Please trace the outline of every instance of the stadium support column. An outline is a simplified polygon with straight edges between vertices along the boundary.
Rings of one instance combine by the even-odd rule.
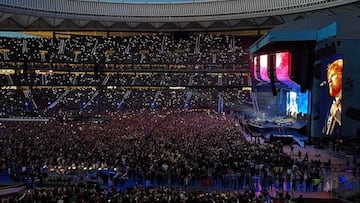
[[[269,60],[269,72],[270,84],[273,95],[273,96],[277,96],[277,89],[275,85],[275,75],[274,64],[275,58],[274,60],[275,55],[270,55]]]

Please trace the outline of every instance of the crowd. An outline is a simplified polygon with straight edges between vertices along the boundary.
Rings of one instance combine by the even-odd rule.
[[[112,36],[107,37],[70,35],[56,38],[12,38],[4,37],[0,38],[0,68],[10,71],[0,77],[0,93],[2,97],[0,105],[0,116],[22,115],[43,115],[50,116],[59,109],[83,111],[101,111],[105,109],[111,111],[123,109],[184,109],[205,108],[216,109],[250,103],[251,80],[250,73],[234,72],[215,72],[220,69],[242,70],[248,68],[249,56],[246,50],[255,39],[250,37],[215,34],[196,34],[180,37],[164,33],[144,34],[128,36]],[[244,89],[238,87],[249,87]]]
[[[324,182],[323,162],[308,159],[307,154],[291,157],[283,152],[282,145],[269,143],[261,145],[247,141],[237,120],[228,114],[214,113],[216,109],[250,103],[251,88],[237,88],[241,86],[251,86],[250,75],[241,73],[204,73],[200,71],[180,71],[186,69],[197,70],[223,68],[246,67],[248,58],[243,41],[238,37],[209,34],[192,35],[182,39],[177,39],[162,33],[156,34],[144,34],[128,37],[107,37],[75,36],[55,39],[41,38],[22,39],[14,38],[0,38],[1,68],[15,68],[15,73],[0,76],[0,87],[28,86],[24,89],[0,88],[0,116],[23,115],[49,116],[50,120],[31,122],[17,121],[0,123],[0,135],[1,173],[7,173],[14,181],[25,182],[30,189],[17,197],[23,202],[220,202],[269,202],[271,198],[268,191],[278,190],[277,198],[289,200],[293,198],[287,191],[318,191]],[[137,69],[177,69],[171,74],[165,71],[136,72]],[[118,69],[134,71],[117,73]],[[67,70],[60,73],[48,70]]]
[[[88,66],[93,66],[90,64],[103,64],[107,63],[112,64],[199,64],[198,68],[205,64],[246,64],[248,61],[248,57],[244,49],[255,40],[253,38],[215,34],[195,34],[179,38],[168,34],[158,33],[152,34],[142,34],[130,36],[122,36],[101,37],[93,36],[69,36],[65,38],[8,38],[4,37],[0,38],[0,49],[2,53],[0,56],[0,61],[15,61],[36,63],[49,62],[54,63],[53,68],[66,66],[68,68],[77,68],[78,66],[71,66],[65,65],[70,63],[89,64]]]
[[[228,86],[234,87],[245,86],[251,86],[250,78],[249,74],[244,76],[240,73],[210,73],[186,72],[178,73],[158,72],[154,73],[150,72],[144,72],[138,73],[134,72],[122,73],[108,73],[97,74],[93,71],[88,73],[69,72],[65,73],[53,73],[53,72],[45,74],[41,73],[13,74],[6,76],[5,75],[1,78],[2,86],[105,86],[103,85],[112,86],[161,86],[165,87],[174,86]]]
[[[237,105],[249,105],[251,102],[250,89],[246,90],[228,87],[226,88],[207,87],[169,88],[161,88],[141,86],[121,87],[110,86],[112,88],[104,87],[79,86],[50,88],[40,86],[32,89],[0,89],[0,116],[22,116],[29,115],[56,116],[56,112],[61,109],[78,111],[95,112],[127,110],[146,109],[195,109],[199,108],[216,109],[221,105],[224,108],[230,108]],[[221,102],[218,98],[222,98]]]
[[[104,202],[125,203],[133,203],[137,202],[150,203],[170,202],[175,203],[209,202],[214,202],[218,203],[222,202],[231,203],[259,203],[270,202],[268,193],[264,192],[257,196],[252,192],[247,190],[243,192],[231,191],[225,191],[217,190],[209,192],[200,189],[194,190],[187,190],[182,188],[170,187],[149,187],[145,188],[136,186],[127,188],[124,192],[120,193],[106,192],[97,193],[86,188],[82,187],[72,187],[53,188],[35,191],[29,191],[21,198],[21,202],[31,202],[35,200],[38,202],[46,202],[55,203],[59,201],[68,202],[96,202],[100,203]]]
[[[90,190],[91,183],[95,183],[99,187],[93,188],[94,198],[108,198],[104,191],[113,198],[129,198],[129,202],[146,197],[141,194],[149,192],[149,187],[168,186],[173,185],[185,188],[193,187],[208,188],[216,188],[246,191],[238,197],[232,193],[226,193],[220,197],[216,193],[205,193],[195,194],[191,192],[184,193],[184,198],[233,198],[237,200],[248,197],[257,199],[262,196],[258,194],[254,196],[254,192],[273,190],[280,190],[279,197],[285,198],[284,190],[317,191],[322,187],[324,175],[321,161],[309,160],[307,154],[293,158],[283,152],[281,145],[275,144],[258,145],[247,141],[235,119],[229,115],[218,114],[211,111],[188,111],[184,110],[170,111],[154,111],[144,110],[135,111],[110,112],[102,115],[92,115],[89,119],[77,121],[59,120],[53,120],[45,122],[2,122],[1,127],[1,138],[0,147],[2,170],[7,172],[15,181],[26,181],[30,188],[46,186],[53,177],[60,177],[65,174],[70,177],[63,185],[74,186],[74,190],[80,190],[84,187]],[[60,188],[47,191],[35,191],[25,194],[25,198],[53,198],[54,190],[63,190]],[[170,188],[160,189],[149,195],[155,198],[180,198],[171,195],[167,196],[162,190],[174,190]],[[81,195],[81,191],[73,194]],[[249,202],[245,200],[239,202]]]

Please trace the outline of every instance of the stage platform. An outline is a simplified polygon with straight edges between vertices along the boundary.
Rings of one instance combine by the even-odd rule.
[[[307,143],[308,137],[299,133],[299,130],[306,126],[306,122],[290,117],[279,116],[271,118],[254,118],[247,121],[247,127],[250,132],[251,130],[251,137],[258,139],[260,136],[266,142],[270,143],[279,141],[284,144],[289,145],[295,143],[302,147],[306,147],[305,146],[306,141]]]
[[[343,201],[334,194],[330,192],[293,192],[293,195],[294,199],[298,199],[301,195],[305,203],[343,203]],[[272,201],[274,203],[283,203],[286,202],[282,199],[277,198],[273,198]]]
[[[290,129],[299,130],[307,125],[305,121],[295,119],[295,118],[283,116],[275,116],[277,117],[267,118],[259,118],[259,117],[251,119],[248,122],[249,127],[256,129],[277,129],[281,130]]]
[[[263,137],[264,141],[268,143],[281,142],[286,145],[297,144],[301,147],[303,148],[305,147],[305,143],[308,139],[308,137],[303,135],[295,134],[297,133],[291,134],[277,134],[267,133],[263,133],[262,139]]]

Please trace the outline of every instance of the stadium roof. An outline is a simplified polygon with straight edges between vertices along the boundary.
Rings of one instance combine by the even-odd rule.
[[[85,1],[102,2],[120,3],[166,3],[196,3],[210,1],[220,1],[218,0],[82,0]],[[224,0],[219,0],[222,1],[226,1]]]
[[[152,32],[185,31],[219,31],[252,30],[261,31],[270,29],[285,23],[314,16],[336,16],[345,13],[358,17],[360,16],[360,5],[359,0],[244,0],[162,0],[140,0],[122,0],[37,0],[25,1],[21,0],[0,0],[0,30],[5,31],[81,31],[103,31],[107,32],[126,31]]]
[[[277,42],[298,41],[320,41],[331,37],[351,39],[360,39],[360,26],[353,26],[356,25],[360,25],[360,18],[351,16],[333,16],[331,17],[314,17],[291,22],[281,25],[271,30],[265,35],[256,42],[250,47],[250,53],[252,54],[264,49],[267,45],[272,44]]]

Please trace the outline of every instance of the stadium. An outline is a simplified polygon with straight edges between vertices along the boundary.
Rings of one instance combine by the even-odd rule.
[[[154,0],[0,0],[0,198],[2,203],[19,202],[274,202],[360,202],[360,166],[358,162],[360,155],[360,95],[358,89],[360,78],[358,58],[360,45],[360,2],[355,0]]]

